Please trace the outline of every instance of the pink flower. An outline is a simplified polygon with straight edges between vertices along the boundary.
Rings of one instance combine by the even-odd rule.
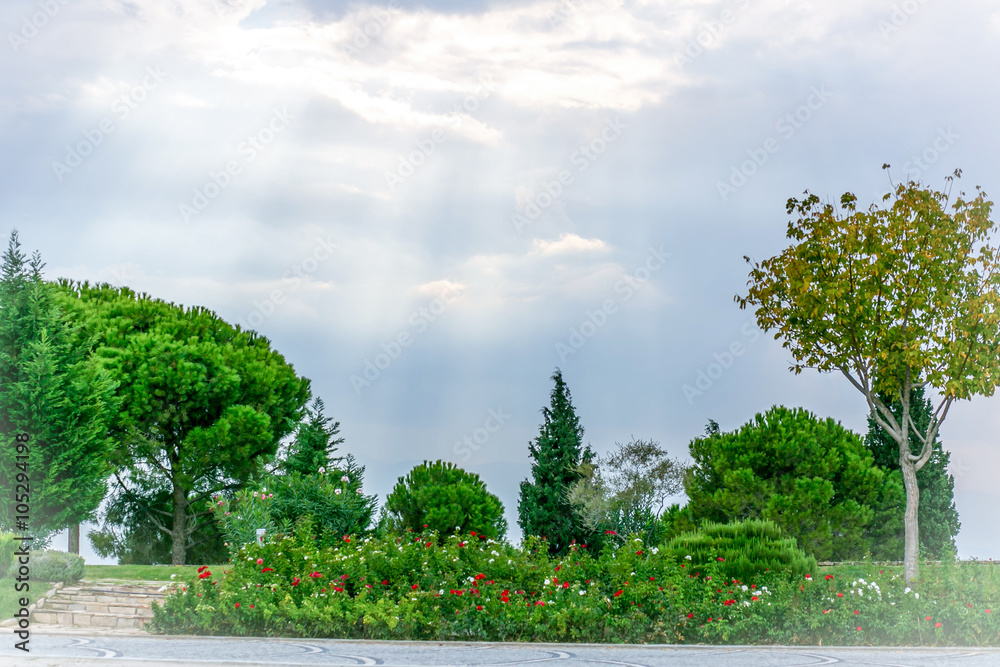
[[[261,565],[263,564],[263,560],[262,558],[258,558],[256,562],[257,565]]]

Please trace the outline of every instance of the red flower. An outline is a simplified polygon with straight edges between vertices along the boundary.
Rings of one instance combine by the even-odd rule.
[[[250,604],[249,607],[249,608],[253,609],[254,608],[254,604]]]
[[[616,531],[612,530],[606,530],[605,533],[607,535],[617,535]]]
[[[431,542],[427,542],[425,546],[429,548],[430,546],[431,548],[432,544]]]
[[[351,541],[350,537],[348,536],[344,536],[343,539],[345,542],[350,543]]]
[[[860,615],[861,612],[859,610],[855,610],[854,613],[856,615]]]
[[[413,584],[411,587],[412,590],[417,590],[418,588],[418,584]]]
[[[471,531],[470,534],[471,536],[475,536],[478,534],[474,531]]]
[[[388,585],[388,580],[382,580],[382,585]]]
[[[725,560],[724,558],[720,556],[721,557],[717,557],[717,561],[720,562],[724,562]]]
[[[311,572],[308,576],[315,579],[322,577],[322,575],[317,571]]]
[[[939,622],[935,623],[935,625],[936,628],[941,628],[942,626],[943,625]]]
[[[202,573],[204,570],[208,569],[207,566],[200,566],[197,570],[198,573]]]
[[[751,600],[754,601],[758,601],[759,599],[759,597],[757,596],[752,596]]]
[[[623,590],[618,590],[614,595],[615,599],[616,598],[623,594]]]
[[[991,610],[986,608],[985,613],[990,614],[991,612]]]
[[[292,584],[292,586],[297,586],[300,582],[301,580],[297,577],[293,577]]]
[[[651,581],[655,581],[655,577],[651,577],[653,576],[649,577],[650,582]]]
[[[570,585],[569,582],[564,582],[562,586],[564,588],[569,588]]]
[[[834,575],[830,574],[827,574],[825,577],[826,580],[830,580],[834,578]]]
[[[477,605],[476,609],[481,611],[482,610],[482,606],[481,605]]]
[[[261,570],[262,573],[270,572],[274,571],[274,569],[269,567],[266,567]]]
[[[344,592],[345,589],[339,586],[335,586],[334,589],[335,592]]]
[[[862,631],[862,629],[859,625],[856,629],[858,631]]]
[[[689,613],[687,616],[688,619],[692,619],[694,615],[693,613]]]
[[[428,524],[423,524],[423,528],[428,528]]]
[[[844,594],[842,593],[837,593],[837,597],[841,597],[840,598],[844,597]]]
[[[240,607],[240,603],[238,602],[235,603],[235,608],[239,608]]]
[[[924,619],[927,621],[931,621],[931,616],[928,616]]]
[[[640,550],[636,552],[636,555],[642,555],[644,551]]]
[[[723,602],[723,605],[726,606],[730,606],[734,604],[735,602],[734,598]]]

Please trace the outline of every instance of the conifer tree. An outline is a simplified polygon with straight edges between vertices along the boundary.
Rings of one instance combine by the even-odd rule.
[[[529,444],[529,452],[532,459],[532,479],[521,482],[518,511],[520,526],[525,536],[531,535],[543,537],[548,541],[550,553],[561,554],[567,550],[572,541],[586,542],[589,535],[579,511],[570,503],[568,496],[570,489],[582,476],[579,465],[592,462],[594,455],[589,446],[582,447],[583,429],[573,407],[569,390],[558,368],[552,377],[555,385],[550,395],[550,406],[542,409],[544,421],[534,442]]]
[[[947,471],[951,455],[944,451],[939,437],[935,436],[931,455],[918,477],[919,503],[920,549],[928,558],[939,559],[955,552],[955,539],[960,527],[959,517],[954,501],[954,479]],[[899,447],[895,440],[868,415],[869,430],[864,443],[873,454],[876,464],[892,472],[896,476],[900,475]],[[925,397],[923,386],[917,386],[911,391],[910,413],[916,428],[910,432],[912,446],[915,450],[920,442],[918,434],[925,432],[932,414],[932,403]],[[898,497],[896,501],[894,522],[883,527],[895,539],[887,539],[885,553],[877,554],[887,559],[896,560],[902,557],[903,524],[901,511],[906,497]],[[903,414],[899,400],[893,402],[886,396],[883,401],[898,419]]]
[[[78,325],[69,320],[52,298],[53,287],[42,280],[43,264],[37,251],[29,261],[20,246],[16,230],[11,233],[0,276],[0,490],[0,529],[33,535],[37,540],[36,547],[48,542],[52,534],[68,526],[72,527],[93,517],[106,492],[106,481],[111,472],[108,461],[113,444],[108,432],[118,406],[113,378],[90,355],[93,346]],[[30,482],[30,518],[25,528],[17,524],[13,493],[18,472],[25,473]],[[27,433],[30,454],[25,466],[19,469],[15,455],[15,434]]]
[[[288,454],[281,467],[288,473],[296,472],[303,475],[315,474],[321,469],[332,469],[344,458],[332,456],[344,441],[343,437],[338,438],[340,423],[332,420],[324,415],[325,406],[321,398],[317,397],[306,411],[306,419],[299,427]]]

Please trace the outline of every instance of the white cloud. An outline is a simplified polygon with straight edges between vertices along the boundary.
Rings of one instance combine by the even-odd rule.
[[[560,235],[559,239],[554,241],[548,241],[536,238],[533,242],[534,249],[531,254],[550,255],[573,253],[582,253],[590,251],[604,251],[609,249],[608,245],[600,239],[586,239],[571,233],[565,233]]]

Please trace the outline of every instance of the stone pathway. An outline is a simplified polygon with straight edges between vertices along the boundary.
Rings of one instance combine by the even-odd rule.
[[[81,580],[75,584],[63,586],[53,596],[39,602],[31,616],[32,630],[45,633],[88,634],[145,634],[143,627],[152,616],[152,602],[163,600],[172,584],[161,582],[132,582],[105,580],[95,581]]]

